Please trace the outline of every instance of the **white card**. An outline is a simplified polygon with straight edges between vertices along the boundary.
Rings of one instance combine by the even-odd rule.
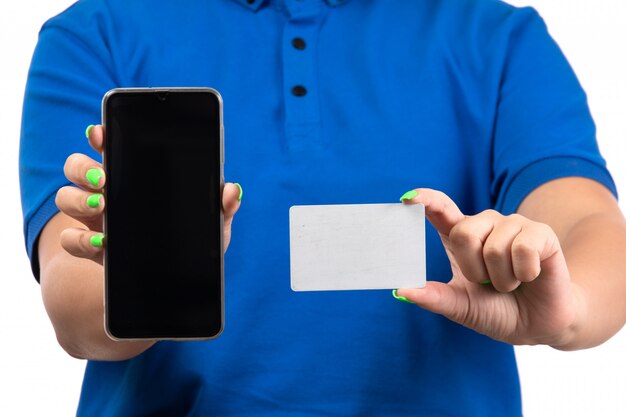
[[[368,204],[364,205],[340,205],[294,206],[290,207],[290,239],[291,289],[297,291],[416,288],[425,286],[426,280],[424,205],[419,204]]]

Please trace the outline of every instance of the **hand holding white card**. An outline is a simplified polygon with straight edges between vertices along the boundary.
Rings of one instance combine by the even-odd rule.
[[[426,281],[424,205],[419,204],[370,204],[366,205],[340,205],[294,206],[290,208],[290,235],[291,289],[297,291],[415,288],[425,286]]]

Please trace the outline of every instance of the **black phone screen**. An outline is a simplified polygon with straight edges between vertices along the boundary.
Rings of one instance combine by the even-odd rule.
[[[221,103],[220,96],[210,89],[120,90],[108,93],[104,101],[105,146],[104,167],[107,177],[105,189],[105,308],[106,328],[111,336],[121,339],[169,339],[208,338],[217,336],[223,328],[223,272],[221,191],[223,183],[222,170]]]

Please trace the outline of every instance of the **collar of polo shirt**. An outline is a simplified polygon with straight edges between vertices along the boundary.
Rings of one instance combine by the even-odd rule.
[[[251,10],[255,11],[262,7],[265,4],[275,0],[232,0]],[[350,0],[323,0],[331,6],[336,6],[347,2]],[[320,1],[318,0],[294,0],[299,2],[314,1]],[[282,0],[285,1],[290,1],[288,0]]]

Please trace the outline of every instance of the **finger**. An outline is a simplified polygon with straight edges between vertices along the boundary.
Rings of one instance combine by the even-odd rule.
[[[489,278],[489,273],[484,262],[483,253],[484,244],[494,227],[496,219],[501,216],[493,210],[489,210],[475,216],[471,216],[460,222],[452,228],[449,234],[449,247],[457,262],[458,267],[464,276],[470,281],[476,283],[482,283]]]
[[[92,148],[102,155],[104,146],[104,129],[102,125],[91,125],[87,127],[86,136]]]
[[[460,287],[435,281],[428,281],[425,287],[416,289],[398,289],[396,293],[398,296],[403,297],[422,308],[434,313],[443,315],[453,321],[465,325],[469,316],[469,299]]]
[[[425,209],[425,215],[438,232],[446,236],[448,235],[450,231],[458,222],[462,221],[465,217],[453,200],[442,192],[426,188],[419,188],[408,192],[400,199],[405,203],[413,204],[420,203],[424,205]]]
[[[514,239],[511,249],[512,265],[514,273],[517,279],[523,282],[530,282],[537,278],[541,271],[542,254],[544,259],[548,258],[554,254],[558,249],[558,241],[554,233],[550,227],[544,224],[533,222],[529,222],[523,226],[521,231]]]
[[[90,259],[102,264],[102,258],[104,243],[104,239],[103,234],[88,230],[76,228],[67,228],[61,234],[60,239],[62,247],[70,254],[76,257]]]
[[[69,156],[66,161],[64,167],[64,173],[68,180],[81,187],[88,190],[99,190],[105,185],[105,177],[102,165],[91,158],[83,154],[76,153]]]
[[[86,225],[89,229],[93,230],[102,231],[102,215],[104,208],[104,198],[102,194],[85,191],[73,186],[66,186],[59,189],[56,195],[55,202],[57,206],[62,212]]]
[[[241,205],[241,201],[243,196],[243,190],[241,186],[237,183],[226,183],[223,190],[222,195],[222,203],[224,215],[224,221],[225,225],[229,225],[232,221],[233,217]]]
[[[525,219],[519,215],[510,215],[495,223],[494,228],[485,242],[483,249],[483,257],[492,284],[495,289],[500,292],[510,292],[516,289],[521,283],[514,274],[511,255],[512,244],[515,238],[521,232]]]

